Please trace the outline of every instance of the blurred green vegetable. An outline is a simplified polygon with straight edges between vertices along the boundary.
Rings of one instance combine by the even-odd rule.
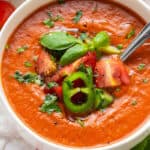
[[[130,150],[149,150],[150,148],[150,136],[148,136],[148,137],[143,140],[143,141],[133,148]]]
[[[113,101],[113,97],[108,93],[105,91],[101,89],[96,88],[94,89],[95,93],[95,109],[100,109],[108,107]]]

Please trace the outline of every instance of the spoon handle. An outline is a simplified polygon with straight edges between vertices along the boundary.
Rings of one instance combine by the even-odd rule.
[[[121,60],[124,61],[135,51],[138,47],[142,45],[145,41],[146,40],[149,38],[150,38],[150,23],[148,23],[139,34],[135,39],[128,47],[125,51],[121,56]]]

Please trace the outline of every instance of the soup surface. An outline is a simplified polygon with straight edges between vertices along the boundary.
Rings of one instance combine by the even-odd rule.
[[[109,89],[116,99],[114,101],[108,108],[95,111],[81,118],[81,120],[77,123],[71,119],[68,119],[68,115],[62,102],[58,102],[62,110],[62,113],[53,113],[49,114],[39,111],[39,107],[42,105],[45,94],[43,90],[44,87],[36,84],[28,83],[20,83],[13,78],[14,73],[17,71],[24,73],[29,72],[35,72],[36,60],[39,55],[44,48],[41,45],[39,41],[42,35],[51,31],[71,29],[76,31],[75,36],[82,32],[87,33],[90,37],[101,31],[107,31],[111,39],[111,45],[118,46],[124,50],[140,31],[145,24],[139,17],[129,10],[115,3],[95,0],[71,0],[64,3],[56,3],[50,4],[45,7],[40,9],[31,15],[19,26],[11,37],[4,53],[2,63],[2,80],[4,89],[10,103],[14,110],[24,123],[41,136],[52,141],[71,146],[91,146],[108,144],[126,136],[138,127],[150,114],[150,66],[150,44],[148,41],[134,53],[125,63],[128,67],[130,78],[130,85],[122,85],[113,89]],[[52,12],[48,14],[57,17],[58,14],[60,19],[53,21],[54,25],[46,25],[42,22],[49,17],[47,12]],[[82,17],[78,14],[79,20],[76,24],[73,19],[78,11],[82,12]],[[82,119],[85,121],[83,125]]]

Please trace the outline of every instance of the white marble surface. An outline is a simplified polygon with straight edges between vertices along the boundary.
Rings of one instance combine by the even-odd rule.
[[[0,102],[0,150],[36,150],[39,148],[35,148],[26,143],[19,135],[19,132],[18,134],[15,128],[15,124],[13,124],[11,120],[7,114],[7,113],[2,106]],[[9,1],[15,5],[16,7],[20,5],[24,0],[7,0]],[[150,5],[150,0],[145,0],[149,5]]]

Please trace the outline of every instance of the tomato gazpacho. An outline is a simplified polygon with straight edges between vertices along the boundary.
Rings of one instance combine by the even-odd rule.
[[[38,10],[29,16],[14,32],[7,43],[3,56],[2,65],[2,82],[4,90],[10,104],[18,116],[25,124],[39,135],[50,141],[69,146],[73,146],[77,147],[103,145],[109,144],[129,135],[145,121],[150,115],[150,58],[150,43],[148,41],[142,46],[125,62],[120,61],[120,56],[143,27],[145,23],[138,15],[124,7],[111,1],[93,0],[58,0]]]

